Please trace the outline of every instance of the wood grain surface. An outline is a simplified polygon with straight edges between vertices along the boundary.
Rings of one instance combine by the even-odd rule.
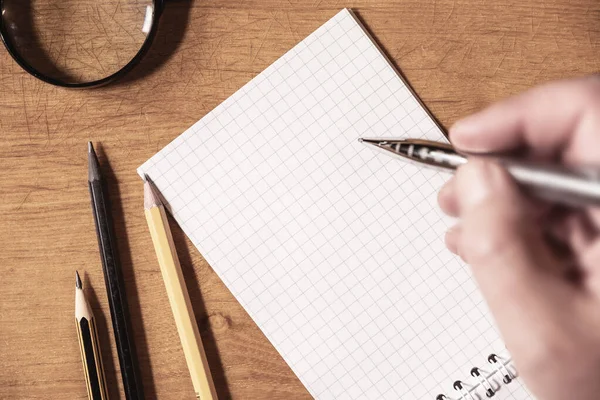
[[[4,49],[0,49],[0,399],[86,399],[86,393],[74,322],[74,297],[75,269],[80,271],[100,324],[105,365],[112,398],[123,398],[87,187],[86,141],[95,141],[103,164],[110,163],[111,199],[146,395],[150,399],[194,399],[193,390],[144,218],[141,182],[134,169],[345,6],[353,8],[443,126],[496,100],[548,80],[596,72],[600,59],[600,4],[592,0],[522,0],[507,1],[463,0],[341,1],[255,0],[229,1],[167,0],[161,28],[148,58],[123,82],[99,89],[75,91],[52,87],[24,73]],[[249,399],[303,399],[311,396],[178,227],[172,227],[220,398]]]

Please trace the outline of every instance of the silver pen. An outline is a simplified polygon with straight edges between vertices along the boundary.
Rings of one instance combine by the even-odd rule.
[[[468,157],[481,157],[492,158],[504,167],[520,186],[532,195],[550,202],[577,207],[593,205],[600,206],[600,167],[593,168],[589,167],[573,168],[555,164],[534,162],[500,155],[464,155],[457,153],[450,144],[417,139],[375,138],[360,138],[359,142],[364,143],[389,155],[435,168],[452,171],[461,165],[468,162]]]

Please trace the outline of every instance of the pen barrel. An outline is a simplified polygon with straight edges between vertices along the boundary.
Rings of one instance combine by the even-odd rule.
[[[137,364],[133,333],[129,321],[129,312],[124,283],[120,266],[116,239],[113,231],[112,222],[108,208],[108,200],[104,193],[103,182],[99,180],[89,181],[89,188],[101,259],[112,323],[126,399],[131,400],[144,399],[143,388]]]
[[[581,169],[566,169],[565,167],[525,162],[511,159],[503,159],[499,161],[510,174],[523,188],[527,192],[534,196],[550,202],[571,206],[600,206],[600,177],[597,171]]]
[[[171,308],[192,382],[198,399],[203,400],[217,399],[217,396],[206,355],[181,268],[164,208],[159,206],[145,210],[145,214]]]
[[[592,206],[600,206],[600,172],[599,168],[572,167],[504,157],[496,154],[458,154],[449,143],[434,142],[426,140],[414,139],[363,138],[362,141],[389,155],[441,170],[452,171],[466,163],[471,156],[486,159],[491,159],[503,166],[518,183],[524,191],[533,196],[549,202],[575,207]]]
[[[76,324],[78,336],[88,395],[90,400],[107,400],[108,398],[106,383],[99,344],[99,341],[96,324],[94,317],[89,319],[84,317],[76,321]]]

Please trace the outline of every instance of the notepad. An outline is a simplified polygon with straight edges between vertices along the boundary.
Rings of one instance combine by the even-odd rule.
[[[443,216],[436,203],[437,192],[449,175],[421,168],[376,153],[356,140],[360,137],[413,137],[445,141],[442,131],[349,10],[342,10],[139,168],[140,175],[147,174],[157,186],[177,222],[314,397],[318,399],[433,399],[443,393],[450,399],[482,397],[490,384],[499,399],[527,399],[532,398],[517,379],[504,386],[502,375],[514,374],[509,357],[467,267],[444,248],[443,235],[451,222]],[[472,367],[479,367],[480,377],[471,376]]]

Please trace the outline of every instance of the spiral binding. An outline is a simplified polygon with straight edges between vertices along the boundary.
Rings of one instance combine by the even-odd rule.
[[[517,377],[508,367],[512,361],[510,358],[504,359],[493,353],[486,358],[492,369],[491,371],[485,371],[477,367],[472,367],[470,373],[476,383],[470,384],[458,380],[453,383],[453,387],[458,397],[450,397],[445,394],[440,394],[436,396],[435,400],[476,400],[481,398],[475,394],[482,388],[488,398],[493,397],[499,389],[499,384],[493,385],[494,377],[502,377],[502,381],[506,384],[510,383]]]

